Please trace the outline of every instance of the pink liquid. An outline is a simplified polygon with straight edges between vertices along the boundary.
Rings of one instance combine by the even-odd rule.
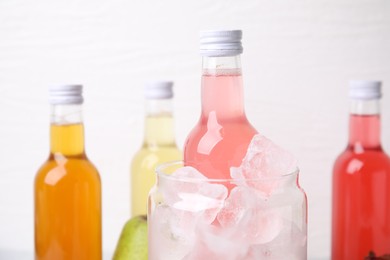
[[[334,166],[333,179],[332,244],[332,260],[357,259],[365,259],[372,251],[378,257],[390,253],[390,159],[383,151],[380,145],[380,119],[378,115],[370,116],[352,115],[350,121],[350,138],[348,147],[337,159]]]
[[[191,166],[197,169],[209,178],[214,178],[219,179],[230,178],[230,167],[235,166],[239,166],[247,151],[247,149],[252,138],[257,132],[248,121],[245,115],[243,102],[242,79],[241,74],[235,70],[228,73],[220,74],[209,74],[205,73],[202,78],[202,113],[199,121],[187,138],[184,149],[184,161],[186,165]]]

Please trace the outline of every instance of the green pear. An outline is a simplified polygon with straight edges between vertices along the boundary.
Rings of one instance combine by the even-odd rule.
[[[126,222],[122,230],[113,258],[113,260],[148,260],[148,255],[147,222],[147,216],[135,216]]]

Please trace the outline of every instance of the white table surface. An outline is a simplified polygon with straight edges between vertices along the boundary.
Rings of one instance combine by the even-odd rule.
[[[20,251],[4,250],[0,249],[0,260],[29,260],[33,259],[33,252],[24,251]],[[112,258],[113,252],[104,252],[103,255],[103,260],[111,260]],[[311,258],[307,260],[329,260],[329,258]]]
[[[34,259],[34,255],[32,251],[22,251],[6,250],[0,249],[0,260],[30,260]],[[112,258],[113,252],[104,252],[103,255],[103,260],[111,260]]]

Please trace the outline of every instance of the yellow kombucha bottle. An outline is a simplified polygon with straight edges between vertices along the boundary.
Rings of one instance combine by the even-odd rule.
[[[101,185],[99,173],[86,156],[84,146],[84,128],[81,114],[83,101],[81,85],[64,85],[50,88],[51,117],[50,136],[50,153],[49,157],[36,174],[34,192],[35,198],[35,260],[42,260],[78,260],[85,259],[98,260],[102,259],[101,230]]]
[[[156,166],[162,163],[182,159],[182,152],[177,148],[174,135],[174,122],[172,108],[173,90],[172,92],[173,83],[169,81],[157,81],[148,83],[145,87],[145,95],[146,111],[144,131],[144,140],[142,146],[133,158],[131,166],[131,208],[132,216],[147,215],[147,200],[149,191],[155,183],[156,178],[155,173]]]

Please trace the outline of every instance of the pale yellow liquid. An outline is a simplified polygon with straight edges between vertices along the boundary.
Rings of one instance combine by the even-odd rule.
[[[143,215],[147,215],[147,203],[148,193],[155,183],[156,179],[155,169],[157,165],[167,162],[182,159],[182,154],[175,144],[173,126],[173,118],[169,115],[161,115],[159,116],[148,116],[145,120],[145,138],[143,146],[136,154],[133,159],[131,167],[131,206],[132,216]]]
[[[83,124],[59,125],[52,124],[51,129],[51,152],[48,159],[39,170],[35,178],[35,260],[72,260],[89,259],[98,260],[102,258],[101,231],[101,186],[99,173],[86,156],[84,152]]]

